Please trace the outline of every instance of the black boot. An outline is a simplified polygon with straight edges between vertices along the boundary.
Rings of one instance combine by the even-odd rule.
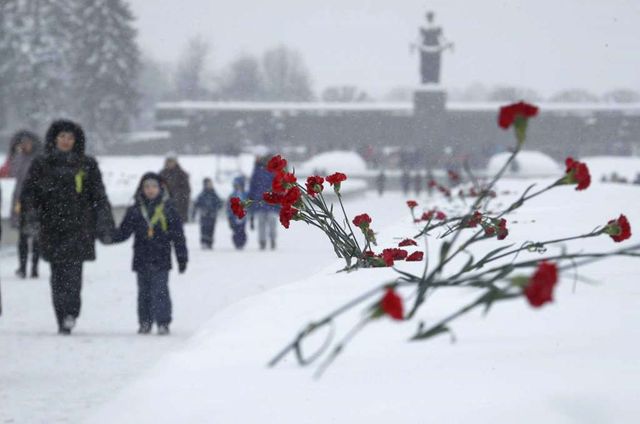
[[[22,278],[20,279],[25,279],[26,277],[26,270],[22,268],[18,268],[15,273],[17,277]]]
[[[258,242],[260,243],[260,250],[265,250],[266,246],[266,241],[262,241]]]

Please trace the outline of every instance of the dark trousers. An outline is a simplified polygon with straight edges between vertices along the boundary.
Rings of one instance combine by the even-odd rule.
[[[168,325],[172,319],[172,307],[168,285],[168,271],[147,271],[137,273],[138,287],[138,311],[139,323],[142,325],[151,325],[154,321],[159,325]]]
[[[31,237],[32,243],[31,242],[32,259],[32,273],[33,271],[37,272],[39,257],[39,244],[37,236],[32,236],[25,234],[21,232],[19,235],[18,245],[19,259],[19,268],[22,272],[26,273],[26,268],[28,259],[29,251],[29,240]]]
[[[204,216],[206,217],[201,217],[200,222],[200,227],[201,243],[210,248],[213,244],[214,238],[213,239],[215,229],[216,221],[216,217],[208,217]]]
[[[240,224],[231,224],[231,228],[233,233],[232,239],[234,244],[237,249],[241,249],[245,246],[247,239],[245,228],[245,221]]]
[[[51,263],[51,283],[53,304],[58,324],[61,327],[65,317],[70,316],[77,318],[80,312],[81,304],[82,270],[82,262],[77,263]]]

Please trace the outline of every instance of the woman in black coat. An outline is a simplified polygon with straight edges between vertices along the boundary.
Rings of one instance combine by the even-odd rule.
[[[53,122],[46,134],[45,153],[33,160],[21,193],[22,214],[36,214],[40,223],[39,236],[42,258],[51,264],[51,282],[53,302],[60,334],[70,334],[80,311],[83,261],[95,260],[95,238],[107,242],[114,227],[110,204],[107,197],[98,165],[95,159],[85,155],[85,137],[82,128],[72,121],[60,120]]]

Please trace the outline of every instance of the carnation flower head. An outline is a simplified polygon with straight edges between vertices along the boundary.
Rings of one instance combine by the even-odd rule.
[[[586,164],[575,160],[571,157],[567,157],[565,161],[566,167],[566,174],[563,180],[565,184],[577,184],[576,190],[583,190],[589,187],[591,180],[589,170]]]
[[[524,293],[529,303],[534,307],[539,307],[553,300],[553,290],[557,282],[557,267],[555,263],[543,261],[538,266],[538,268],[530,278],[524,288]]]
[[[275,173],[283,171],[286,167],[288,162],[279,155],[275,155],[267,162],[267,166],[266,167],[269,172]]]
[[[387,288],[385,293],[379,303],[379,307],[382,312],[390,317],[395,320],[403,320],[404,313],[403,312],[403,305],[402,300],[395,292],[392,288]]]
[[[352,221],[354,225],[361,228],[365,227],[366,228],[372,221],[372,220],[369,215],[365,213],[366,214],[361,214],[356,216]]]
[[[242,202],[239,197],[232,197],[230,200],[230,207],[231,209],[233,214],[239,219],[243,219],[246,215],[246,211],[244,210],[244,206]]]
[[[311,176],[307,178],[306,185],[306,191],[311,197],[315,197],[319,193],[323,191],[324,178],[319,176]]]
[[[630,238],[631,236],[631,229],[630,224],[627,218],[623,213],[616,219],[610,220],[603,230],[603,232],[609,235],[616,242],[620,242]]]
[[[420,251],[416,251],[407,256],[406,261],[409,262],[418,261],[422,261],[424,257],[424,252]]]

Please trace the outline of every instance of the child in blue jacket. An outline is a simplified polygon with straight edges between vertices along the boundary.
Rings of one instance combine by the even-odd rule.
[[[140,327],[138,333],[143,334],[150,334],[154,321],[157,325],[157,331],[159,335],[169,334],[169,325],[172,319],[172,308],[168,285],[168,277],[171,266],[171,244],[174,248],[180,274],[186,270],[188,255],[182,222],[173,202],[169,199],[160,176],[150,172],[143,175],[135,195],[135,204],[128,208],[120,226],[112,235],[113,242],[124,242],[134,233],[133,258],[132,270],[137,273],[138,289],[138,315]]]
[[[192,219],[195,219],[195,214],[200,213],[200,225],[201,245],[203,249],[211,250],[213,247],[214,235],[217,215],[223,204],[222,201],[214,189],[212,180],[206,177],[203,181],[203,190],[198,196],[194,204],[192,215]]]
[[[232,231],[232,239],[236,248],[240,250],[246,245],[247,237],[245,228],[246,226],[246,218],[239,219],[232,211],[230,205],[230,199],[237,196],[241,201],[245,201],[247,198],[247,194],[245,190],[245,180],[244,176],[239,176],[233,179],[233,190],[227,203],[227,215],[230,227]]]

